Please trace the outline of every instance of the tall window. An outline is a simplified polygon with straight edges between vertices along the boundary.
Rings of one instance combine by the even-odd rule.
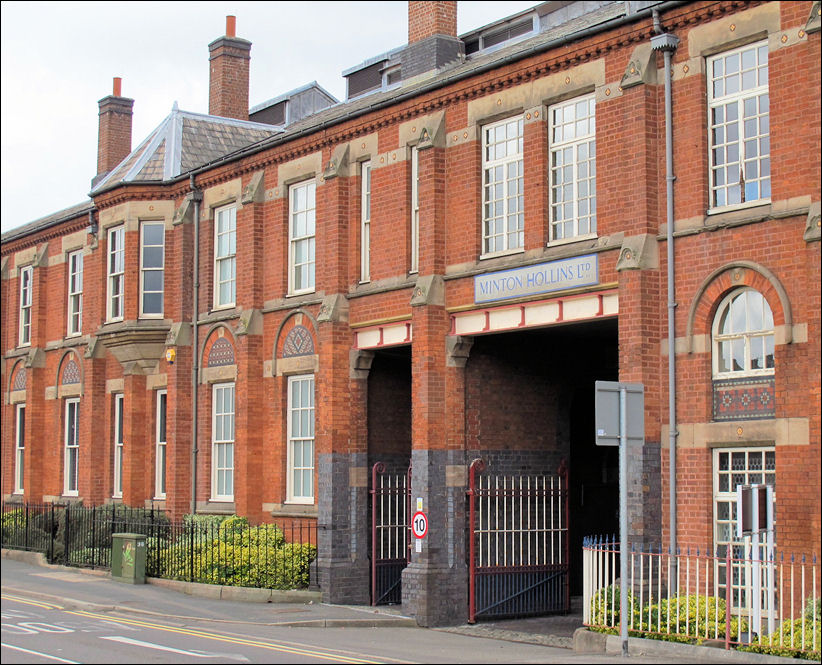
[[[68,254],[68,290],[67,335],[72,336],[81,334],[82,326],[82,303],[83,281],[83,254],[81,249]]]
[[[156,433],[155,478],[155,497],[159,499],[165,498],[166,494],[167,440],[166,428],[167,422],[167,390],[159,390],[156,394]]]
[[[23,346],[31,344],[31,335],[33,274],[33,270],[31,266],[26,266],[20,270],[20,303],[19,326],[19,345]]]
[[[370,279],[370,229],[371,207],[371,161],[362,162],[361,169],[361,271],[360,282],[368,282]]]
[[[215,308],[234,306],[236,299],[236,207],[232,205],[215,211]]]
[[[419,158],[419,149],[415,146],[411,148],[411,209],[410,232],[410,273],[416,273],[419,269]]]
[[[113,434],[114,456],[114,473],[113,496],[117,498],[122,497],[123,491],[123,460],[124,438],[123,434],[124,430],[123,424],[124,416],[124,398],[123,394],[114,394],[114,429]]]
[[[756,201],[767,202],[771,196],[770,173],[768,64],[768,46],[766,41],[732,50],[708,59],[708,79],[709,123],[711,208],[721,208]]]
[[[294,294],[313,291],[315,287],[315,200],[316,182],[312,180],[291,187],[289,191],[290,210],[289,225],[290,252],[289,257],[290,268],[289,275],[289,293]]]
[[[14,485],[14,493],[22,494],[24,490],[25,450],[25,404],[17,404],[15,410],[15,462]]]
[[[733,559],[750,559],[748,552],[744,552],[744,543],[737,539],[737,485],[760,484],[775,485],[775,451],[773,447],[714,449],[713,454],[714,479],[714,544],[720,558],[724,558],[727,547],[731,546]],[[744,585],[745,565],[741,562],[732,564],[731,578],[734,608],[748,608]],[[727,579],[724,561],[719,561],[717,580],[719,597],[725,598]]]
[[[289,377],[288,385],[288,492],[288,500],[295,503],[313,503],[314,497],[313,479],[314,475],[314,377],[310,375]]]
[[[151,317],[162,317],[164,312],[164,224],[160,222],[142,222],[141,227],[141,307],[140,311],[142,316]]]
[[[124,225],[110,229],[108,235],[108,321],[122,320],[124,316]]]
[[[73,398],[65,400],[64,458],[64,494],[68,496],[78,496],[79,448],[79,399]]]
[[[591,95],[553,106],[549,109],[550,121],[550,187],[551,241],[558,241],[596,233],[596,172],[595,151],[596,147],[595,108],[595,97]]]
[[[212,435],[212,498],[216,500],[233,501],[234,437],[234,401],[235,387],[233,383],[213,385],[212,412],[213,416]]]
[[[738,376],[772,374],[774,370],[774,323],[771,309],[762,294],[753,289],[746,288],[737,290],[728,295],[720,304],[715,318],[712,337],[713,345],[714,378],[730,378]]]
[[[521,116],[505,120],[483,127],[483,255],[515,250],[524,247],[524,201],[523,122]]]

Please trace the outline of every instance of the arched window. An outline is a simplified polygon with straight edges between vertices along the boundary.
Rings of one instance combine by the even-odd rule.
[[[745,288],[731,292],[722,302],[717,311],[712,332],[713,346],[713,374],[715,378],[729,378],[741,376],[774,374],[774,327],[772,310],[762,294],[753,289]]]

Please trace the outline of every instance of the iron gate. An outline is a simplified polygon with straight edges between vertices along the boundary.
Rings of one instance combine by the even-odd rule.
[[[385,463],[377,462],[372,468],[371,487],[370,491],[371,497],[372,534],[371,547],[371,605],[397,604],[402,602],[401,574],[408,563],[410,541],[410,505],[411,469],[410,464],[405,474],[385,474]]]
[[[470,465],[468,494],[469,504],[469,623],[481,618],[515,617],[568,612],[570,608],[568,569],[568,474],[564,462],[555,476],[479,476],[486,466],[483,460],[477,459]]]

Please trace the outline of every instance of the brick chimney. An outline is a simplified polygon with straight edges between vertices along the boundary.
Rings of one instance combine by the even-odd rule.
[[[436,35],[443,35],[457,38],[457,1],[408,1],[408,43],[412,44]]]
[[[245,120],[249,120],[249,73],[251,42],[236,37],[236,17],[226,16],[226,35],[217,39],[209,44],[210,75],[209,96],[209,114],[224,117]]]
[[[430,76],[447,65],[456,61],[461,61],[464,55],[464,44],[457,36],[457,1],[408,1],[408,44],[401,56],[401,69],[403,81],[425,74]]]
[[[97,165],[97,174],[92,182],[92,188],[105,175],[121,162],[131,151],[133,103],[133,99],[122,97],[121,92],[122,79],[116,76],[113,80],[113,94],[99,100],[98,160]]]

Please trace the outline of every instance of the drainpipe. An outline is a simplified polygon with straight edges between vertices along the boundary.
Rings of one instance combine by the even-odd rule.
[[[202,191],[196,188],[194,173],[190,177],[190,185],[194,204],[193,219],[193,291],[192,314],[192,379],[191,394],[192,416],[191,469],[191,501],[190,510],[191,514],[196,514],[197,472],[198,450],[198,381],[199,369],[198,312],[199,294],[199,236],[200,204],[203,198]]]
[[[667,228],[666,242],[667,246],[668,340],[668,383],[669,405],[669,507],[670,551],[676,553],[677,533],[676,482],[676,443],[678,434],[676,424],[676,380],[675,331],[675,310],[677,305],[675,300],[674,241],[674,189],[672,125],[672,83],[671,60],[680,40],[673,34],[663,32],[659,18],[659,10],[653,9],[653,17],[655,34],[651,39],[652,50],[664,52],[665,96],[666,168]]]

